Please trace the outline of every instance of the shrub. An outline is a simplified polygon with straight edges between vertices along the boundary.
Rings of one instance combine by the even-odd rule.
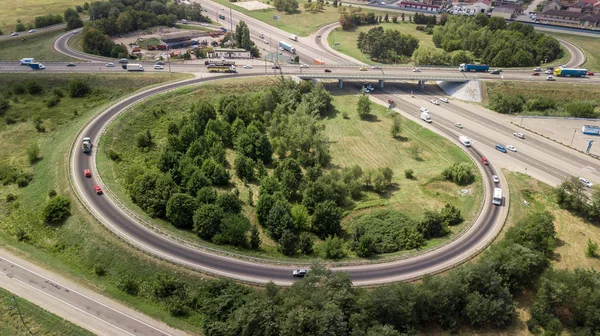
[[[120,162],[121,160],[120,154],[114,150],[113,149],[109,149],[108,154],[109,159],[115,162]]]
[[[475,175],[473,174],[472,167],[469,163],[462,162],[460,163],[454,163],[449,167],[445,169],[442,173],[442,175],[445,179],[450,180],[459,185],[466,185],[471,183],[475,180]]]
[[[99,264],[95,264],[93,267],[93,273],[98,276],[101,277],[106,275],[106,270],[103,266]]]
[[[60,101],[60,99],[58,96],[52,95],[51,97],[46,100],[46,106],[49,108],[56,106]]]
[[[30,80],[26,82],[25,87],[27,92],[32,95],[36,95],[42,92],[44,90],[43,89],[39,83],[37,81],[33,80]]]
[[[360,248],[373,247],[373,253],[390,253],[402,250],[408,250],[420,247],[425,242],[422,234],[417,227],[418,223],[400,212],[392,210],[376,210],[371,212],[354,217],[348,225],[348,230],[351,235],[351,248],[359,254],[358,250],[363,236],[368,236],[374,241],[372,246],[368,240],[362,242],[363,246]],[[368,256],[368,251],[361,251],[362,256]]]
[[[10,193],[6,195],[6,202],[9,203],[15,201],[17,199],[17,195],[11,194]]]
[[[4,98],[0,98],[0,115],[1,117],[10,106],[10,104],[8,100]]]
[[[53,189],[51,189],[48,193],[48,197],[51,198],[55,197],[56,195],[57,197],[57,192]]]
[[[403,172],[405,173],[405,177],[408,179],[413,179],[414,177],[414,171],[411,169],[407,169]]]
[[[147,149],[153,145],[153,138],[149,130],[146,130],[146,132],[138,134],[136,138],[136,141],[138,148],[145,149]]]
[[[32,145],[28,147],[26,151],[28,159],[28,160],[32,165],[36,163],[40,160],[40,155],[39,157],[40,151],[40,149],[38,145],[36,144],[32,144]]]
[[[86,96],[91,90],[91,88],[85,79],[74,79],[68,83],[68,87],[69,93],[71,98],[78,98]]]
[[[121,279],[121,281],[117,284],[117,288],[126,293],[130,295],[135,296],[138,294],[140,285],[139,283],[134,277],[130,276],[126,276]]]
[[[456,207],[452,205],[447,203],[443,209],[441,210],[441,214],[443,218],[443,219],[447,225],[451,226],[459,224],[464,220],[459,209]]]
[[[33,122],[35,129],[39,132],[45,132],[45,126],[43,125],[43,121],[41,117],[42,116],[37,115],[33,117]]]
[[[22,188],[27,187],[30,181],[30,177],[29,179],[26,175],[19,175],[16,179],[16,183],[19,188]]]
[[[323,245],[323,257],[327,259],[340,259],[344,257],[345,253],[342,239],[336,236],[329,236],[325,241]]]
[[[12,90],[14,94],[18,95],[23,94],[26,92],[25,86],[21,83],[14,83],[12,86]]]
[[[52,90],[52,93],[56,96],[60,98],[64,97],[64,91],[60,88],[57,87]]]
[[[257,226],[256,225],[252,225],[252,227],[250,229],[250,247],[253,249],[258,249],[261,243],[260,234],[260,233]]]
[[[70,200],[64,196],[57,196],[50,199],[46,204],[42,212],[42,216],[45,222],[51,224],[55,225],[63,223],[71,214],[70,209]]]

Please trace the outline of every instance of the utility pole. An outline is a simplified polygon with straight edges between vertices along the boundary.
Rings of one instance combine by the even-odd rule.
[[[577,131],[577,129],[574,130],[574,131],[570,145],[571,148],[572,146],[572,145],[575,135]]]

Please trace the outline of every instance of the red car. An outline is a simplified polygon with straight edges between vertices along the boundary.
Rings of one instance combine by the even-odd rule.
[[[540,73],[536,72],[531,74],[533,75],[531,76],[540,76]]]
[[[97,192],[95,193],[99,195],[103,194],[103,192],[100,186],[98,185],[96,185],[93,187],[95,192]]]
[[[489,163],[487,159],[488,158],[483,157],[481,160],[484,165],[489,165]]]
[[[594,72],[587,72],[587,76],[594,76]]]
[[[89,169],[85,169],[84,172],[84,176],[87,178],[91,177],[91,173]]]

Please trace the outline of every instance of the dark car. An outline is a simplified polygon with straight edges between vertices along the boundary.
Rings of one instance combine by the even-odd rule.
[[[281,69],[279,65],[275,65],[271,68],[274,69]]]
[[[324,72],[329,73],[333,72],[329,69],[324,69]]]
[[[532,76],[540,76],[540,73],[536,72],[532,73]]]
[[[75,63],[71,62],[67,64],[67,67],[74,67],[77,65]]]
[[[166,64],[162,61],[158,61],[154,64],[159,65],[164,65]]]
[[[500,71],[496,69],[496,70],[491,71],[490,73],[493,74],[500,74]]]

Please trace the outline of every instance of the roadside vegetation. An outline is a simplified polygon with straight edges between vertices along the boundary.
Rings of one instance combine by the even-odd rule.
[[[20,336],[28,336],[32,335],[47,336],[73,336],[77,335],[86,336],[92,336],[92,333],[62,318],[43,309],[36,305],[1,288],[0,289],[0,319],[2,322],[2,327],[1,331],[3,335]]]
[[[0,29],[5,35],[15,31],[16,26],[20,21],[26,30],[36,27],[35,17],[46,17],[49,15],[58,15],[62,16],[67,8],[76,8],[76,6],[83,6],[86,1],[78,0],[18,0],[20,1],[4,2],[0,8]]]
[[[600,103],[599,95],[600,89],[593,85],[568,83],[555,83],[533,82],[529,83],[511,82],[484,81],[484,103],[489,108],[497,112],[508,114],[516,114],[550,116],[566,117],[597,118],[600,114],[598,110]]]
[[[184,94],[168,94],[151,100],[123,116],[112,125],[102,146],[109,161],[101,160],[101,173],[108,172],[109,188],[114,178],[131,201],[152,218],[165,220],[189,239],[192,232],[208,243],[236,246],[238,251],[278,258],[284,256],[318,257],[328,259],[354,258],[412,250],[433,245],[464,228],[464,216],[469,224],[476,211],[481,185],[474,182],[473,164],[461,150],[405,119],[406,130],[400,130],[395,138],[389,135],[393,122],[383,107],[375,106],[361,119],[356,116],[348,117],[356,105],[356,97],[351,95],[331,97],[322,85],[294,84],[289,81],[264,80],[265,84],[252,87],[239,82],[238,87],[225,90],[220,86],[202,85],[202,89],[183,90]],[[460,161],[472,178],[458,186],[441,176],[444,169]],[[381,218],[392,226],[377,232],[372,230],[371,216]],[[384,250],[374,247],[387,233],[395,236]],[[385,209],[385,214],[366,214],[372,209]],[[404,175],[408,168],[416,171],[408,180]],[[426,214],[407,209],[427,209]],[[465,188],[468,195],[460,196],[459,190]],[[404,217],[402,225],[391,222]],[[241,89],[247,94],[235,93]]]
[[[54,31],[40,32],[28,35],[23,34],[17,37],[12,38],[0,39],[0,60],[5,61],[17,61],[23,58],[33,57],[37,60],[44,61],[71,61],[75,60],[54,50],[53,46],[55,39],[64,32],[61,30],[52,30]]]

